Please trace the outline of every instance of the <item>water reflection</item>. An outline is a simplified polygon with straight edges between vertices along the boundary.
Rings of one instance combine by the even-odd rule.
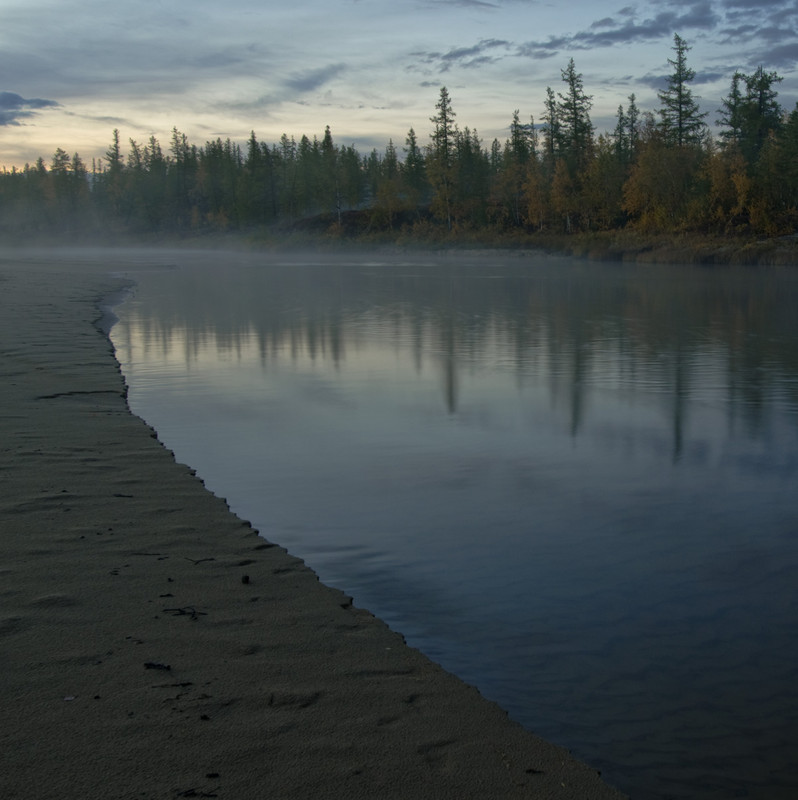
[[[798,472],[798,282],[790,273],[601,266],[563,260],[535,263],[517,258],[500,261],[447,259],[427,264],[265,264],[182,270],[145,277],[112,333],[136,410],[157,428],[162,439],[267,536],[307,559],[326,581],[339,586],[536,731],[569,747],[635,797],[793,797],[798,783],[791,745],[798,731],[797,617],[798,517],[793,498]]]
[[[489,274],[496,264],[408,267],[317,265],[268,266],[216,276],[209,292],[206,272],[183,272],[166,280],[177,281],[129,317],[140,341],[129,344],[149,350],[156,343],[166,355],[179,343],[188,367],[207,349],[239,358],[256,342],[263,366],[287,355],[293,360],[329,361],[340,369],[350,351],[357,354],[376,342],[407,353],[419,375],[431,362],[439,373],[443,404],[451,415],[459,412],[460,372],[469,369],[514,370],[519,387],[531,380],[547,383],[553,404],[567,411],[571,436],[578,437],[591,399],[601,391],[613,391],[631,400],[644,392],[658,394],[672,421],[672,456],[677,461],[682,452],[690,406],[725,387],[729,425],[741,420],[749,434],[765,433],[774,405],[796,406],[798,287],[790,275],[753,276],[751,272],[648,269],[581,265],[530,268],[513,262],[500,265],[499,274]]]

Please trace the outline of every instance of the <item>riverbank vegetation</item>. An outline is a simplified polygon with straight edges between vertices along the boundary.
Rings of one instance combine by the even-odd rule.
[[[780,76],[761,67],[750,74],[734,73],[727,96],[720,101],[717,135],[712,133],[689,86],[695,75],[687,64],[688,44],[675,34],[670,74],[656,110],[640,110],[633,93],[618,109],[615,130],[597,134],[590,116],[592,101],[572,58],[562,72],[561,92],[548,87],[541,121],[522,121],[519,111],[513,112],[506,140],[485,144],[474,129],[459,126],[448,89],[441,87],[426,145],[411,127],[400,148],[390,140],[383,152],[360,153],[352,146],[336,144],[329,126],[320,138],[282,136],[278,144],[259,141],[254,131],[244,145],[218,139],[197,147],[175,128],[165,150],[154,135],[144,144],[131,139],[125,152],[117,129],[104,158],[89,165],[59,148],[49,161],[0,172],[0,238],[21,243],[48,237],[79,240],[155,235],[163,237],[244,234],[259,242],[298,241],[306,237],[376,243],[549,247],[597,257],[713,261],[794,262],[798,227],[798,106],[788,114],[777,101]]]

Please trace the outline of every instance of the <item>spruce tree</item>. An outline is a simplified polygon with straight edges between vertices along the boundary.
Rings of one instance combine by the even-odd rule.
[[[320,188],[322,195],[322,209],[327,210],[335,210],[338,225],[342,223],[342,201],[339,178],[338,149],[334,144],[330,128],[327,124],[320,148],[321,152],[321,163]]]
[[[429,119],[435,127],[431,137],[435,153],[441,160],[446,167],[450,166],[452,152],[456,130],[456,124],[454,119],[456,115],[452,108],[451,101],[447,88],[441,87],[439,100],[436,106],[438,113]]]
[[[567,84],[566,93],[558,93],[558,116],[560,124],[560,135],[563,147],[573,166],[580,169],[586,165],[593,143],[593,127],[589,113],[592,106],[592,97],[585,94],[581,73],[576,72],[574,59],[570,58],[567,68],[561,71],[562,80]]]
[[[776,98],[778,93],[773,86],[784,79],[775,72],[765,72],[761,64],[752,75],[745,76],[746,90],[746,99],[743,116],[743,153],[751,162],[755,161],[770,134],[779,130],[782,125],[783,111]]]
[[[716,124],[725,127],[720,133],[720,138],[727,144],[739,143],[741,139],[744,125],[743,121],[744,113],[744,97],[740,87],[746,76],[736,70],[732,78],[729,94],[722,101],[722,107],[718,109],[719,117]]]
[[[431,137],[432,143],[427,164],[427,173],[433,189],[432,206],[433,212],[446,220],[448,229],[452,229],[452,208],[454,173],[453,162],[455,155],[455,149],[457,130],[451,103],[447,88],[441,87],[439,100],[436,106],[438,113],[429,119],[435,126]]]
[[[559,153],[561,144],[561,126],[560,113],[555,94],[551,87],[546,87],[546,99],[544,105],[543,121],[545,134],[545,156],[551,165]]]
[[[414,129],[410,128],[405,140],[403,174],[408,193],[410,205],[417,207],[424,202],[426,191],[426,181],[424,155],[418,144]]]
[[[687,66],[686,56],[690,48],[678,34],[674,34],[674,43],[675,59],[667,59],[674,70],[667,80],[667,89],[657,94],[662,106],[659,111],[661,118],[661,126],[666,142],[681,147],[687,145],[701,144],[705,134],[705,125],[703,121],[707,112],[702,113],[696,98],[694,98],[688,84],[695,78],[695,72]]]
[[[633,92],[629,97],[629,106],[625,110],[623,105],[619,105],[617,115],[617,123],[613,135],[616,155],[624,163],[631,161],[638,147],[640,135],[640,113],[636,103],[636,97]]]
[[[534,122],[527,125],[520,122],[519,110],[514,110],[512,120],[510,126],[510,138],[509,142],[512,155],[515,161],[519,165],[525,165],[530,157],[534,156],[534,145],[533,134]]]
[[[776,72],[765,72],[761,64],[753,74],[746,75],[738,71],[733,76],[729,95],[723,99],[718,124],[724,127],[719,135],[727,145],[738,145],[749,166],[754,164],[770,134],[778,131],[782,125],[783,110],[777,100],[777,92],[773,86],[783,80]],[[744,83],[745,93],[741,90]]]

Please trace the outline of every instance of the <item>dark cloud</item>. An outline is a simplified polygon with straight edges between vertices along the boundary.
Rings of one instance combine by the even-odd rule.
[[[511,43],[504,40],[492,39],[482,40],[473,46],[453,48],[444,53],[432,51],[419,51],[412,53],[412,57],[424,64],[431,65],[440,72],[446,72],[455,65],[464,68],[472,68],[498,62],[502,56],[489,55],[490,51],[501,49],[508,50],[512,47]]]
[[[729,27],[723,31],[733,42],[733,38],[738,32],[744,41],[762,31],[771,28],[779,29],[781,38],[795,38],[795,28],[798,21],[798,5],[792,0],[725,0],[722,7],[725,11],[725,19]]]
[[[498,61],[498,57],[486,55],[488,52],[497,49],[507,49],[510,45],[508,41],[493,39],[482,40],[473,46],[453,49],[442,55],[439,59],[446,69],[453,64],[468,68]]]
[[[620,19],[605,17],[591,24],[588,29],[576,33],[523,44],[518,49],[519,55],[541,58],[548,58],[562,51],[585,50],[650,41],[670,36],[675,32],[686,29],[697,30],[710,30],[717,26],[720,19],[713,9],[712,3],[707,0],[702,2],[685,4],[686,10],[681,14],[678,9],[683,7],[682,3],[665,4],[666,8],[676,6],[678,10],[665,10],[650,18],[639,21],[629,13],[629,9],[624,9]]]
[[[18,120],[33,117],[37,110],[60,106],[55,101],[36,98],[26,99],[16,93],[8,92],[0,92],[0,126],[20,125]]]
[[[794,69],[798,64],[798,45],[793,36],[793,41],[789,43],[774,48],[768,51],[768,66],[785,70],[790,69]]]
[[[706,1],[700,3],[690,4],[688,12],[677,15],[674,32],[682,29],[705,30],[714,30],[723,19],[715,10],[712,2]]]
[[[636,77],[632,80],[635,85],[640,85],[645,86],[657,92],[665,91],[668,87],[668,80],[669,72],[663,68],[662,74],[653,73],[649,73],[641,77]],[[723,81],[730,77],[730,73],[723,71],[708,71],[697,71],[693,82],[695,86],[701,86],[712,85],[719,81]],[[694,94],[694,98],[700,100],[700,96]]]
[[[713,84],[719,81],[723,81],[730,78],[729,74],[725,71],[713,70],[705,70],[701,71],[697,71],[694,79],[695,83],[699,85],[704,84],[708,85]]]
[[[722,38],[719,40],[721,44],[728,45],[740,45],[741,43],[750,41],[759,33],[759,27],[747,21],[745,24],[722,29]]]
[[[658,92],[663,91],[667,88],[667,76],[664,74],[657,74],[649,73],[641,77],[635,79],[636,84],[645,86]]]
[[[596,21],[591,24],[590,28],[593,29],[604,27],[614,27],[617,23],[612,17],[606,17],[602,19],[597,21]]]
[[[740,10],[746,13],[755,12],[761,12],[771,9],[794,8],[794,3],[789,0],[724,0],[721,4],[723,8]]]
[[[761,64],[780,69],[794,69],[798,63],[798,44],[795,32],[798,27],[798,5],[792,0],[762,0],[725,0],[726,16],[726,25],[719,31],[721,35],[718,40],[721,44],[737,48],[740,56],[740,65],[755,66]]]
[[[285,81],[285,86],[292,91],[302,93],[314,91],[327,83],[343,72],[347,68],[344,63],[328,65],[317,69],[303,71],[295,74]]]
[[[308,69],[293,73],[287,77],[269,93],[261,95],[254,99],[235,102],[228,102],[222,105],[227,110],[238,113],[249,113],[268,114],[270,108],[277,107],[288,101],[300,105],[309,107],[313,105],[329,105],[316,100],[312,101],[303,96],[314,92],[322,87],[349,69],[346,63],[333,63],[314,69]]]
[[[620,53],[628,46],[654,44],[660,53],[659,66],[649,65],[648,75],[631,77],[622,82],[624,86],[640,85],[654,91],[665,90],[670,69],[665,60],[672,57],[673,34],[678,33],[700,51],[693,65],[696,69],[695,84],[709,96],[737,69],[752,70],[762,62],[768,68],[788,72],[798,67],[798,38],[794,35],[798,25],[798,4],[792,0],[659,0],[656,4],[629,5],[616,11],[604,5],[594,19],[583,17],[579,28],[520,43],[497,39],[484,39],[472,45],[464,44],[445,51],[418,51],[413,54],[414,63],[407,70],[421,72],[427,80],[422,86],[435,86],[433,77],[456,69],[479,68],[511,58],[562,59],[576,51],[590,53],[600,50],[614,50]],[[717,43],[728,49],[723,55],[715,55]],[[728,47],[733,51],[737,64],[729,64]],[[495,0],[506,6],[519,0]]]

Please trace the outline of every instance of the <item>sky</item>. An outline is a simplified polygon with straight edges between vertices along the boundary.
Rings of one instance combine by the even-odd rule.
[[[103,0],[0,0],[0,167],[22,166],[42,156],[47,164],[58,146],[88,163],[104,155],[117,128],[126,153],[131,138],[144,145],[153,134],[166,151],[174,127],[199,146],[218,137],[244,143],[253,130],[260,141],[277,142],[281,135],[322,137],[328,124],[336,144],[383,152],[390,138],[400,152],[411,127],[422,145],[428,141],[441,86],[447,86],[459,127],[476,129],[487,148],[495,137],[504,142],[515,109],[523,121],[541,118],[547,87],[564,92],[561,73],[572,57],[593,105],[590,115],[598,133],[613,129],[618,106],[633,92],[640,110],[658,110],[657,91],[664,87],[676,32],[689,44],[688,65],[697,72],[691,87],[706,112],[714,113],[729,90],[733,71],[753,72],[759,64],[785,78],[778,87],[780,103],[790,112],[798,99],[798,3],[794,0],[663,0],[653,2],[498,0],[205,0],[144,0],[116,5]]]

